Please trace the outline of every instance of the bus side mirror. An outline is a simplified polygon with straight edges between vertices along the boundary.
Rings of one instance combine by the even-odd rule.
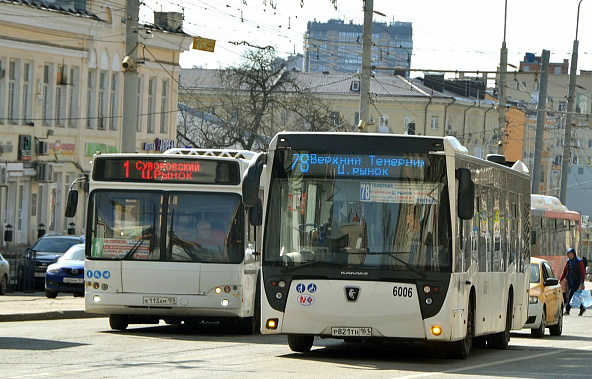
[[[243,176],[242,188],[243,202],[246,208],[251,208],[255,206],[259,198],[260,178],[263,170],[266,157],[265,153],[258,153],[251,161]]]
[[[78,190],[74,189],[70,189],[72,190],[69,190],[65,212],[65,217],[74,217],[76,213],[78,200]]]
[[[255,206],[252,207],[248,209],[249,223],[253,226],[262,226],[263,210],[261,199],[257,198]]]
[[[458,217],[463,220],[469,220],[473,218],[474,214],[475,185],[471,178],[471,173],[469,169],[463,168],[458,168],[456,171],[456,178],[459,180],[457,205],[458,209]]]

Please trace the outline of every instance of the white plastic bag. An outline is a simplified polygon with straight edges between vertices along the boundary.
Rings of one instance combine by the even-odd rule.
[[[590,292],[590,290],[583,290],[582,293],[582,305],[586,308],[592,308],[592,296]]]
[[[571,308],[580,308],[581,303],[582,305],[583,298],[582,291],[580,290],[579,290],[575,292],[572,297],[569,304]]]

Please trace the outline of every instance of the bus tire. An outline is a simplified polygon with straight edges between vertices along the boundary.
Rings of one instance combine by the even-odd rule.
[[[109,316],[109,324],[111,328],[111,329],[116,330],[124,331],[128,327],[129,323],[127,315],[111,314]]]
[[[259,278],[256,283],[256,290],[254,302],[253,313],[253,317],[249,317],[239,320],[239,331],[244,334],[251,335],[255,335],[260,333],[261,325],[261,317],[260,282]]]
[[[510,334],[512,319],[512,309],[511,294],[507,305],[505,330],[501,332],[493,334],[490,337],[489,343],[489,347],[494,349],[503,350],[507,348],[510,340]]]
[[[467,329],[465,337],[461,340],[448,343],[445,348],[445,354],[448,358],[457,359],[466,359],[469,355],[472,348],[474,331],[474,301],[472,297],[471,298],[468,309],[467,320]]]
[[[305,353],[310,351],[313,345],[314,341],[314,336],[310,335],[299,335],[290,334],[288,337],[288,342],[289,346],[292,351],[297,352]]]
[[[555,336],[561,336],[562,332],[563,318],[563,305],[560,309],[559,313],[559,317],[557,322],[558,323],[554,325],[549,327],[549,331],[550,335]]]
[[[543,309],[540,325],[538,328],[531,329],[531,335],[537,338],[541,338],[544,336],[546,325],[546,312],[544,308]]]

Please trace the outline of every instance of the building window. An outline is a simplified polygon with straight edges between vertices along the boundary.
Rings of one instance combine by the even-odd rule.
[[[89,69],[88,73],[87,94],[87,116],[86,127],[89,129],[94,129],[95,121],[95,111],[94,113],[95,107],[94,108],[96,96],[95,94],[96,80],[96,69]]]
[[[143,107],[142,109],[143,99],[143,77],[139,75],[138,78],[138,93],[137,114],[137,122],[136,131],[141,133],[142,129],[142,113]]]
[[[107,84],[108,86],[107,79],[107,71],[100,71],[99,76],[98,91],[99,89],[98,96],[98,124],[97,129],[101,130],[105,130],[106,126],[106,122],[105,118],[107,114],[106,108],[107,108],[106,98]]]
[[[439,116],[432,116],[431,119],[431,129],[434,130],[439,130]]]
[[[339,124],[340,116],[340,112],[335,111],[331,111],[330,114],[331,123],[333,126],[337,126]]]
[[[155,133],[155,116],[154,112],[156,104],[155,105],[156,78],[150,78],[148,85],[148,99],[147,122],[147,133]]]
[[[62,65],[58,65],[56,85],[56,105],[55,109],[56,117],[56,125],[61,127],[65,127],[66,109],[66,96],[68,95],[67,86],[68,84],[66,72],[67,72],[67,68]]]
[[[31,62],[25,62],[23,68],[23,101],[22,118],[26,124],[30,124],[32,121],[32,97],[33,93],[32,88],[32,66]]]
[[[49,64],[45,64],[44,67],[42,86],[42,96],[43,102],[42,115],[42,119],[43,125],[48,126],[52,126],[52,107],[53,103],[52,92],[53,87],[52,86],[53,80],[50,79],[53,77],[53,65]]]
[[[6,102],[5,94],[4,90],[5,86],[6,70],[6,64],[4,60],[0,58],[0,124],[4,124],[4,115],[5,109],[4,105]]]
[[[169,92],[168,84],[168,80],[163,80],[162,83],[161,98],[160,121],[160,133],[168,133],[168,90]]]
[[[80,82],[79,67],[71,67],[69,71],[68,101],[68,109],[67,113],[68,121],[68,126],[71,128],[78,128],[79,108],[79,80]]]
[[[562,101],[558,103],[558,111],[565,111],[566,109],[566,102]]]
[[[8,119],[10,123],[17,123],[19,119],[19,89],[18,85],[19,71],[19,61],[9,60],[8,81]]]
[[[109,130],[116,131],[119,120],[118,111],[118,107],[119,101],[118,103],[119,83],[119,73],[115,72],[111,74],[110,103],[110,109]]]

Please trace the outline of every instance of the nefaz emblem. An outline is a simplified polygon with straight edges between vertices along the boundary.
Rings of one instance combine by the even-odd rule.
[[[360,287],[351,286],[347,286],[343,289],[345,290],[345,294],[347,301],[352,302],[356,302],[358,299],[361,289]]]

